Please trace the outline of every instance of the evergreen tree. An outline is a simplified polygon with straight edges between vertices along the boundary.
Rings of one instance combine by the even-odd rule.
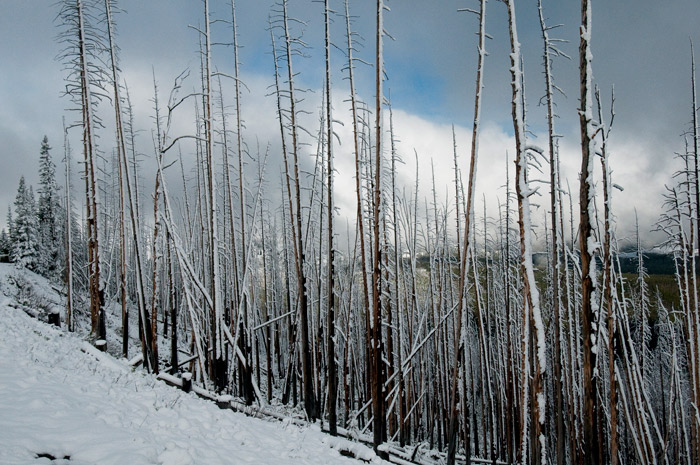
[[[45,135],[41,144],[39,166],[39,196],[37,206],[37,210],[39,241],[39,258],[41,271],[48,276],[54,276],[59,266],[59,248],[61,240],[60,229],[60,215],[61,209],[55,172],[56,168],[51,158],[50,149],[48,139]]]
[[[36,270],[38,266],[38,223],[36,211],[36,206],[32,187],[27,189],[23,175],[20,179],[15,202],[15,218],[13,224],[14,237],[12,251],[13,262],[32,270]]]
[[[10,257],[12,244],[11,244],[9,236],[4,228],[0,233],[0,262],[8,262]]]
[[[13,246],[16,240],[16,236],[15,232],[11,206],[9,204],[8,206],[7,221],[8,229],[10,257],[9,258],[11,262],[13,258],[12,255]]]

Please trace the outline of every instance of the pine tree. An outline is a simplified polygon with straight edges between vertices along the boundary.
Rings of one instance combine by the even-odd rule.
[[[27,189],[23,175],[20,179],[15,202],[15,218],[13,224],[14,239],[12,246],[12,255],[13,261],[19,265],[35,271],[38,265],[38,224],[36,212],[36,207],[32,188]]]
[[[9,236],[4,228],[0,233],[0,262],[8,262],[10,257],[11,249],[11,244]]]
[[[10,205],[8,205],[7,219],[8,231],[9,247],[10,255],[9,260],[11,261],[13,260],[12,247],[16,240],[16,237],[12,213],[12,209]]]
[[[41,143],[39,166],[39,183],[37,209],[38,229],[40,270],[49,277],[54,275],[58,267],[58,252],[60,240],[58,218],[61,207],[59,202],[58,189],[55,176],[55,165],[51,158],[48,139],[45,135]]]

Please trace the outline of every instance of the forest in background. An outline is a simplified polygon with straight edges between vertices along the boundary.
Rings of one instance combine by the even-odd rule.
[[[331,434],[368,435],[377,452],[423,445],[449,463],[697,463],[700,458],[700,323],[696,259],[700,243],[700,189],[695,68],[693,60],[686,151],[678,156],[682,169],[669,181],[659,228],[669,278],[649,278],[638,230],[634,252],[620,251],[615,233],[614,184],[607,144],[614,120],[614,95],[604,98],[594,84],[590,2],[582,0],[578,59],[580,75],[581,176],[574,182],[561,179],[556,118],[557,87],[551,61],[565,56],[539,1],[548,139],[542,148],[530,138],[514,0],[503,1],[508,12],[512,88],[513,159],[504,165],[506,191],[497,211],[479,212],[475,196],[488,31],[486,0],[466,10],[477,18],[478,48],[469,165],[460,166],[454,137],[453,186],[436,186],[434,173],[416,173],[415,187],[410,193],[396,185],[397,164],[410,155],[397,153],[383,56],[385,1],[376,1],[375,64],[358,59],[350,2],[319,1],[317,22],[323,20],[325,75],[316,128],[304,127],[306,90],[297,85],[308,46],[300,34],[304,23],[293,16],[294,2],[283,1],[270,11],[269,34],[275,73],[269,96],[276,104],[280,154],[245,132],[245,83],[240,79],[235,1],[230,2],[230,17],[212,18],[207,0],[203,0],[199,28],[200,69],[183,71],[164,95],[154,79],[152,102],[132,102],[119,65],[114,0],[65,0],[59,14],[66,95],[72,106],[64,121],[63,172],[59,175],[46,137],[41,143],[38,193],[22,179],[0,240],[0,255],[62,284],[66,298],[65,325],[70,330],[86,326],[96,347],[127,358],[139,355],[145,370],[190,380],[205,390],[233,396],[245,403],[325,422]],[[337,216],[335,163],[339,143],[352,145],[356,210],[353,221]],[[151,148],[139,147],[133,122],[133,106],[152,107]],[[351,112],[350,140],[340,140],[333,104],[340,94]],[[225,39],[233,72],[219,72],[211,50]],[[108,314],[120,316],[121,345],[107,346]],[[374,96],[361,96],[356,90],[356,73],[373,73]],[[343,76],[333,76],[332,47],[344,52]],[[175,121],[182,113],[192,116],[189,133],[174,133]],[[216,37],[210,26],[224,22],[229,37]],[[155,171],[144,170],[143,155],[151,150]],[[129,333],[139,337],[139,354],[130,353]],[[431,184],[429,198],[419,196],[418,180]],[[80,133],[80,148],[71,147],[69,133]],[[438,201],[444,188],[450,192],[450,203]],[[153,192],[144,192],[144,179],[152,179]],[[267,161],[282,159],[279,169]]]

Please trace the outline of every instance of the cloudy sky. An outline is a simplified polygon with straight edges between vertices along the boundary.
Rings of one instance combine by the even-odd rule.
[[[610,143],[614,181],[626,190],[614,194],[619,236],[629,235],[635,207],[639,212],[643,231],[651,229],[660,212],[664,187],[680,164],[672,157],[685,146],[681,135],[691,127],[690,40],[700,45],[700,11],[696,0],[593,0],[593,74],[609,109],[611,88],[615,88],[615,122]],[[466,174],[474,95],[477,18],[457,9],[478,7],[476,0],[391,0],[384,20],[393,40],[386,41],[387,94],[391,94],[399,153],[405,162],[399,174],[411,191],[417,163],[422,192],[427,190],[433,163],[438,193],[443,198],[452,178],[451,124],[455,124],[461,168]],[[46,133],[53,148],[53,158],[59,165],[63,155],[62,117],[74,119],[69,99],[62,97],[66,72],[55,57],[60,53],[58,10],[55,0],[0,0],[0,167],[0,228],[5,226],[5,211],[14,199],[19,177],[24,175],[31,184],[36,184],[40,140]],[[117,22],[123,77],[130,89],[139,129],[139,151],[151,155],[153,74],[158,82],[162,99],[166,98],[174,77],[187,68],[192,74],[185,87],[195,89],[199,64],[197,27],[203,20],[201,3],[196,0],[120,0]],[[514,152],[510,114],[509,49],[506,10],[501,2],[491,0],[487,7],[487,32],[494,38],[488,42],[478,187],[494,217],[496,204],[505,197],[506,152]],[[267,20],[274,6],[270,0],[237,0],[242,77],[250,91],[243,92],[242,113],[246,122],[245,136],[252,154],[269,146],[268,184],[277,189],[279,133],[275,125],[274,98],[267,95],[273,80]],[[557,59],[554,64],[555,81],[567,96],[557,96],[562,163],[573,191],[577,190],[580,159],[578,124],[578,42],[579,4],[574,1],[542,0],[548,23],[563,25],[550,34],[569,41],[560,46],[573,60]],[[295,61],[299,86],[311,89],[303,108],[311,113],[305,123],[313,134],[317,129],[317,109],[323,77],[322,4],[309,0],[289,0],[289,13],[307,25],[295,27],[309,44],[308,57]],[[544,91],[541,63],[542,46],[535,0],[518,0],[517,7],[519,34],[524,53],[529,126],[535,144],[546,146],[543,108],[537,105]],[[353,211],[351,127],[339,127],[337,199],[341,210]],[[350,0],[351,13],[356,17],[354,27],[365,39],[359,56],[372,64],[374,43],[374,1]],[[349,123],[343,53],[333,52],[335,117]],[[364,101],[373,102],[372,67],[358,65],[358,89]],[[214,65],[223,72],[232,72],[232,49],[221,46],[214,48]],[[185,109],[173,126],[172,136],[193,133],[189,113]],[[226,0],[210,0],[213,18],[230,19],[230,3]],[[213,30],[215,42],[230,42],[231,32],[225,23],[216,23]],[[338,17],[332,26],[333,41],[339,46],[344,45],[344,20]],[[114,140],[108,127],[100,136],[101,149],[109,154]],[[343,1],[332,0],[333,7],[342,12]],[[546,198],[542,198],[542,215],[548,209]],[[109,103],[103,102],[101,111],[108,115]],[[144,169],[145,183],[154,174]],[[226,92],[230,104],[234,93]]]

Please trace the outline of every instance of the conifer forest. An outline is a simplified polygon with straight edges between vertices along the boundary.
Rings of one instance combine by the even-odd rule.
[[[239,0],[199,0],[187,34],[197,62],[173,76],[154,69],[148,99],[134,99],[124,75],[130,61],[120,48],[119,24],[129,15],[119,0],[58,0],[55,23],[63,92],[63,141],[37,137],[38,185],[20,179],[0,239],[0,258],[50,279],[63,300],[56,325],[83,335],[90,344],[171,385],[194,391],[243,412],[320,424],[322,431],[368,444],[378,456],[393,463],[592,464],[700,464],[700,200],[700,129],[692,42],[677,45],[687,61],[687,105],[676,110],[686,115],[685,150],[668,161],[678,168],[673,177],[657,180],[665,189],[662,212],[653,229],[671,270],[663,290],[649,275],[639,226],[623,248],[618,232],[614,152],[607,143],[615,135],[615,91],[597,87],[595,0],[581,0],[577,25],[548,23],[548,0],[465,0],[459,16],[470,42],[444,45],[473,60],[475,73],[462,77],[468,96],[461,106],[471,132],[466,139],[452,132],[449,152],[426,173],[417,162],[434,154],[400,151],[392,106],[391,68],[385,64],[385,44],[395,39],[384,23],[396,1],[317,0],[298,18],[300,0],[278,0],[270,10],[260,57],[272,71],[267,88],[247,87],[240,51],[252,43],[240,30]],[[482,110],[490,106],[486,70],[509,80],[508,154],[481,150]],[[259,109],[250,102],[257,91],[274,110],[274,139],[262,140],[246,124]],[[498,199],[494,205],[479,197],[480,171],[485,164],[502,166]],[[517,16],[528,10],[539,18],[539,43],[519,42]],[[508,39],[509,66],[490,60],[492,35]],[[565,86],[556,75],[562,61],[577,72]],[[575,137],[560,135],[557,125],[564,118],[575,121]],[[525,62],[522,47],[538,49],[540,60]],[[565,28],[575,34],[576,43],[558,38]],[[564,161],[563,142],[577,149]],[[310,22],[316,25],[314,37],[304,32]],[[575,165],[577,172],[564,172],[563,164]]]

